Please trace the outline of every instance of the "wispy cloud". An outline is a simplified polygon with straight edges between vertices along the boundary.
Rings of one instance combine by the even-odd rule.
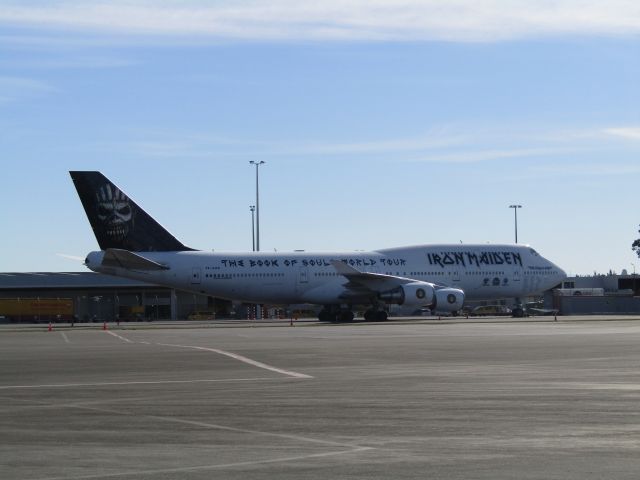
[[[29,97],[40,95],[57,91],[55,87],[36,79],[20,77],[4,76],[0,76],[0,103],[9,103]]]
[[[608,151],[622,147],[626,138],[637,139],[640,132],[636,127],[566,129],[549,130],[533,129],[516,129],[510,126],[480,127],[445,126],[431,129],[420,135],[404,137],[344,142],[309,140],[266,140],[246,138],[230,138],[222,136],[189,133],[153,132],[141,133],[138,139],[127,144],[125,148],[141,156],[153,158],[219,158],[250,157],[303,158],[307,157],[368,159],[436,163],[477,163],[512,159],[551,158],[555,156],[574,157],[578,154],[591,154]]]
[[[290,143],[286,142],[271,145],[274,154],[305,155],[355,155],[399,153],[415,152],[448,148],[463,144],[469,141],[469,135],[464,132],[448,132],[446,128],[439,130],[432,130],[418,136],[390,139],[385,139],[370,141],[338,142],[294,142]]]
[[[281,140],[234,139],[215,135],[193,134],[150,133],[143,139],[128,144],[132,150],[144,156],[163,158],[178,157],[201,158],[221,156],[249,156],[253,155],[283,157],[330,156],[355,157],[359,156],[412,155],[418,152],[431,151],[450,148],[468,143],[471,139],[463,132],[449,132],[444,128],[429,131],[421,135],[407,137],[353,142]]]
[[[451,153],[447,152],[440,154],[430,155],[423,157],[412,160],[418,162],[443,163],[474,163],[515,158],[538,157],[545,157],[565,153],[572,153],[578,151],[577,148],[555,147],[557,148],[544,147],[542,148],[516,148],[494,149],[472,149],[464,150]]]
[[[569,162],[565,164],[545,165],[538,165],[529,167],[529,172],[541,174],[545,176],[549,175],[560,176],[566,175],[575,176],[612,176],[635,175],[640,174],[640,164],[632,163],[601,161],[602,162],[580,163]]]
[[[35,79],[20,77],[4,76],[0,76],[0,89],[14,89],[19,90],[42,91],[52,91],[56,89],[44,82]]]
[[[213,4],[196,0],[184,1],[152,1],[139,0],[90,2],[74,0],[54,1],[27,6],[15,1],[0,9],[0,23],[5,25],[61,28],[67,30],[150,35],[201,36],[235,40],[354,41],[424,41],[489,42],[559,35],[637,35],[640,31],[640,3],[634,0],[610,0],[606,2],[575,0],[510,0],[448,0],[328,0],[320,2],[302,2],[295,0],[247,1],[223,1]]]
[[[632,140],[640,140],[640,126],[631,126],[627,127],[621,127],[607,128],[603,130],[606,134]]]
[[[45,58],[25,58],[9,60],[4,61],[0,60],[0,68],[23,69],[102,69],[121,68],[136,65],[135,61],[129,59],[112,57],[86,56],[71,56],[55,58],[50,56]]]

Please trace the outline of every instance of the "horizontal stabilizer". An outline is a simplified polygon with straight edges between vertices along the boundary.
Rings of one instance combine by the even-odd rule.
[[[145,258],[135,253],[126,250],[118,249],[106,249],[101,265],[108,267],[113,267],[122,268],[130,270],[145,270],[149,271],[168,270],[169,267]]]

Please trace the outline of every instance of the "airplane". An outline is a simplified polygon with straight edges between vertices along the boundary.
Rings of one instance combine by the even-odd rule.
[[[150,216],[99,171],[71,171],[70,174],[101,250],[89,252],[84,264],[93,271],[225,299],[260,304],[314,304],[323,306],[318,316],[321,321],[353,321],[353,305],[367,305],[365,320],[386,321],[387,317],[386,306],[391,304],[456,313],[466,300],[484,300],[527,297],[554,287],[566,277],[565,272],[528,245],[514,244],[435,244],[383,249],[365,252],[268,252],[224,253],[201,251],[185,246]]]

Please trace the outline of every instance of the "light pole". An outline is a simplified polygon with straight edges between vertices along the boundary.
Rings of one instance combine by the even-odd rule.
[[[252,235],[252,251],[256,252],[255,237],[255,221],[254,219],[256,206],[252,205],[249,208],[251,212]]]
[[[522,208],[522,206],[520,205],[510,205],[509,208],[513,208],[514,210],[515,230],[515,242],[517,245],[518,241],[518,235],[517,216],[517,209]]]
[[[636,273],[636,270],[635,263],[632,262],[631,264],[633,267],[633,274],[635,277]]]
[[[259,166],[266,163],[263,161],[258,162],[254,161],[250,161],[249,164],[255,165],[256,169],[256,223],[255,221],[256,229],[256,242],[255,251],[260,251],[260,228],[259,205]]]

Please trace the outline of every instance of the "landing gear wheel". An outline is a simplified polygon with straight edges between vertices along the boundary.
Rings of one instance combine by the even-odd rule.
[[[376,312],[375,313],[375,320],[379,322],[382,322],[387,321],[388,317],[387,312],[383,310],[381,310]]]
[[[352,322],[354,318],[354,314],[352,311],[348,310],[343,310],[338,316],[339,320],[342,322]]]
[[[370,310],[365,311],[364,316],[365,321],[374,321],[375,319],[375,317],[376,311],[370,309]]]

